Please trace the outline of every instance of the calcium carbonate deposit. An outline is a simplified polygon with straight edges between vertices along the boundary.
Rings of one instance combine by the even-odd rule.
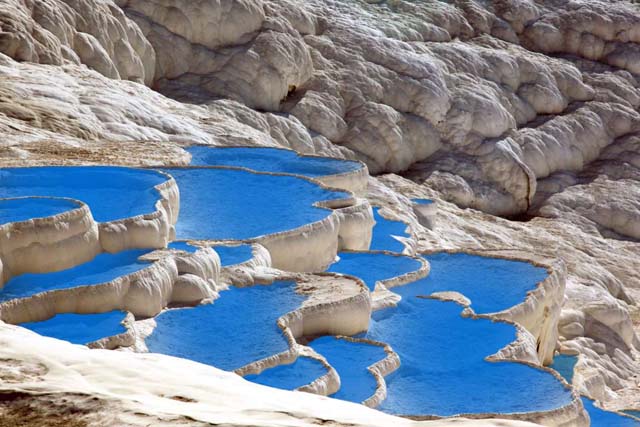
[[[193,426],[482,426],[640,427],[640,4],[635,0],[28,0],[2,0],[0,10],[0,426],[48,427]]]

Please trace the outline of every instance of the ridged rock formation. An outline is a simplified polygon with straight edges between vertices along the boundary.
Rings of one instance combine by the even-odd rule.
[[[284,146],[300,152],[363,160],[372,174],[390,174],[369,179],[369,200],[385,206],[409,224],[417,249],[523,250],[551,259],[562,258],[567,268],[566,292],[558,325],[558,349],[582,353],[584,393],[614,408],[640,407],[640,272],[640,80],[640,6],[632,0],[425,0],[418,2],[402,0],[197,0],[188,2],[133,0],[5,0],[0,6],[0,165],[72,164],[185,165],[190,157],[182,148],[190,144]],[[433,231],[420,226],[408,198],[432,198],[439,202]],[[190,299],[174,284],[175,298]]]

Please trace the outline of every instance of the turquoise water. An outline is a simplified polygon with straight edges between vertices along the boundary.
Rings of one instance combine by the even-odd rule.
[[[424,257],[431,262],[431,276],[410,284],[393,288],[402,298],[397,307],[374,312],[370,328],[365,337],[376,341],[388,343],[400,356],[401,368],[387,377],[388,396],[379,409],[394,414],[431,414],[445,416],[463,413],[496,412],[526,412],[558,408],[571,402],[571,392],[550,374],[521,364],[508,362],[492,363],[484,360],[517,338],[514,326],[483,319],[474,320],[461,317],[461,307],[454,303],[418,298],[442,290],[456,290],[472,298],[475,309],[488,312],[499,311],[522,301],[527,292],[546,276],[546,271],[523,262],[501,260],[461,254],[436,254]],[[363,278],[368,284],[378,275],[393,276],[380,260],[368,260],[364,254],[362,259],[343,264],[350,268],[340,268],[343,261],[334,265],[333,271],[348,273]]]
[[[374,290],[376,282],[382,280],[391,278],[420,269],[421,265],[418,261],[412,258],[404,256],[397,256],[381,253],[359,252],[342,252],[338,254],[339,261],[331,265],[327,271],[353,275],[359,277],[366,283],[370,290]]]
[[[546,269],[534,266],[526,262],[508,260],[458,253],[451,254],[443,253],[437,253],[423,256],[431,264],[431,274],[427,277],[398,292],[406,292],[412,295],[428,295],[434,292],[443,291],[456,291],[464,295],[472,301],[471,305],[476,313],[490,313],[505,310],[524,301],[528,291],[535,289],[536,284],[544,280],[547,275]]]
[[[184,239],[236,240],[255,238],[264,235],[289,230],[326,218],[332,211],[312,206],[316,202],[345,198],[349,195],[344,192],[328,191],[309,181],[291,176],[273,176],[256,174],[240,170],[201,168],[194,169],[164,169],[176,179],[180,190],[181,210],[176,228],[177,238]]]
[[[105,253],[97,255],[93,260],[75,267],[56,272],[46,273],[27,273],[11,278],[0,291],[0,301],[6,301],[11,299],[27,297],[41,292],[72,288],[87,285],[95,285],[110,281],[118,277],[138,271],[150,265],[146,262],[138,261],[139,257],[150,251],[145,249],[129,250],[114,254]]]
[[[50,198],[20,198],[16,199],[6,199],[0,200],[0,225],[7,223],[14,222],[25,221],[30,219],[46,217],[57,215],[80,207],[80,205],[70,200]]]
[[[341,380],[341,389],[331,397],[356,402],[362,402],[370,397],[375,393],[377,384],[373,376],[366,368],[387,357],[383,347],[340,339],[333,337],[321,337],[311,342],[310,346],[320,354],[324,356],[327,360],[337,371]]]
[[[157,327],[146,340],[149,351],[188,359],[207,364],[226,370],[234,370],[254,361],[288,350],[288,343],[276,323],[279,317],[299,307],[306,298],[302,295],[295,293],[295,282],[275,282],[265,286],[260,285],[244,288],[232,288],[220,293],[220,297],[212,303],[191,308],[167,310],[156,317]]]
[[[605,411],[595,406],[593,401],[585,397],[581,397],[583,404],[588,413],[591,420],[591,427],[640,427],[640,421],[637,421],[631,418],[622,416],[614,412]]]
[[[386,378],[388,389],[388,396],[379,409],[392,414],[430,414],[447,416],[464,413],[481,413],[492,412],[507,413],[551,410],[571,403],[571,392],[550,374],[519,363],[504,362],[494,363],[483,360],[517,338],[514,326],[483,319],[475,320],[461,317],[461,307],[455,303],[418,298],[412,295],[404,295],[398,307],[384,310],[374,313],[367,338],[388,343],[401,357],[401,367]]]
[[[291,364],[281,365],[267,369],[258,375],[247,375],[244,378],[255,383],[288,390],[294,390],[305,385],[309,384],[327,373],[327,369],[318,361],[314,359],[306,357],[298,357],[295,362]]]
[[[416,204],[429,205],[434,203],[434,201],[430,199],[426,199],[414,198],[416,199],[411,199],[412,202]]]
[[[399,241],[395,239],[392,235],[406,237],[410,237],[405,232],[407,224],[397,221],[393,221],[386,219],[379,214],[380,207],[373,207],[374,219],[376,223],[373,229],[372,239],[370,247],[371,250],[386,250],[401,253],[405,246]]]
[[[574,372],[574,368],[578,361],[577,356],[573,355],[564,355],[560,354],[555,356],[552,364],[548,366],[555,370],[570,384],[572,384]]]
[[[589,414],[591,421],[591,427],[640,427],[640,421],[625,417],[613,412],[603,410],[595,406],[593,401],[585,397],[581,397],[582,401],[585,408]],[[556,355],[550,368],[555,369],[567,382],[571,384],[573,379],[575,366],[578,360],[577,356],[573,355]],[[623,411],[627,413],[630,411]],[[634,415],[632,413],[628,415]]]
[[[126,332],[126,328],[121,324],[128,313],[121,311],[113,311],[109,312],[96,314],[58,314],[48,320],[36,322],[23,323],[19,325],[41,335],[68,341],[75,344],[86,344],[103,338],[117,335]]]
[[[628,415],[630,415],[639,419],[640,419],[640,410],[626,410],[622,412]]]
[[[198,166],[230,166],[243,167],[258,171],[296,174],[312,177],[331,175],[357,170],[363,167],[357,162],[327,158],[299,156],[296,152],[288,150],[275,148],[219,147],[193,146],[186,149],[192,156],[191,165]]]
[[[86,166],[53,167],[5,168],[0,169],[0,198],[35,196],[66,197],[79,200],[89,205],[94,218],[100,222],[111,221],[154,212],[156,202],[160,197],[159,192],[153,187],[166,181],[167,177],[155,171],[120,167]]]
[[[213,246],[213,248],[218,254],[221,260],[221,265],[224,267],[239,264],[250,260],[253,256],[251,245],[223,245]],[[193,253],[197,248],[183,241],[176,241],[170,243],[167,247]]]

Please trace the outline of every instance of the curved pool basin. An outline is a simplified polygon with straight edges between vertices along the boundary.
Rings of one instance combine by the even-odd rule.
[[[448,416],[469,413],[510,413],[552,410],[570,404],[573,395],[557,379],[547,372],[514,362],[489,362],[485,359],[516,339],[515,326],[483,319],[475,320],[461,316],[461,307],[454,302],[445,302],[408,296],[402,299],[397,308],[386,309],[375,313],[366,338],[387,343],[400,355],[401,365],[398,370],[386,377],[388,396],[378,408],[391,414]]]
[[[45,273],[27,273],[11,278],[0,291],[0,302],[18,298],[28,297],[43,292],[72,288],[80,286],[95,285],[101,284],[140,270],[151,265],[147,262],[141,261],[137,258],[151,251],[147,249],[137,249],[120,252],[115,254],[105,253],[100,254],[90,261],[71,268],[55,272]]]
[[[318,177],[355,171],[364,167],[359,162],[321,157],[300,156],[294,151],[278,148],[250,147],[223,147],[193,146],[185,149],[192,155],[191,165],[198,166],[227,166],[242,167],[258,171],[293,174],[311,177]]]
[[[410,257],[397,255],[397,256],[380,252],[339,252],[339,260],[330,266],[327,271],[332,272],[353,275],[358,277],[363,280],[371,291],[375,290],[375,285],[377,281],[389,279],[408,273],[419,270],[422,266],[420,262]]]
[[[265,370],[257,375],[247,375],[243,378],[252,382],[260,384],[287,390],[293,390],[306,385],[327,374],[328,370],[322,363],[315,359],[307,357],[298,357],[293,363],[280,365]]]
[[[239,264],[251,260],[253,256],[252,246],[248,244],[242,245],[216,245],[211,247],[218,253],[221,260],[221,265],[224,267]],[[191,253],[195,252],[199,248],[184,241],[174,241],[167,246],[172,249],[182,250]]]
[[[508,309],[524,301],[528,292],[532,290],[547,277],[548,273],[545,268],[535,266],[527,262],[514,260],[486,257],[462,253],[446,253],[442,252],[423,256],[431,264],[431,271],[428,277],[413,283],[408,287],[393,289],[401,295],[429,295],[434,292],[449,291],[459,292],[471,300],[471,306],[476,313],[492,313]]]
[[[606,411],[595,406],[593,401],[585,397],[581,397],[585,409],[588,413],[591,420],[591,427],[640,427],[640,422],[631,418],[623,416],[615,412]],[[577,355],[564,355],[560,354],[555,356],[553,362],[549,367],[555,370],[570,384],[572,383],[574,374],[574,368],[578,361]],[[628,414],[626,410],[622,412],[632,416],[634,414]]]
[[[316,339],[309,344],[314,350],[326,358],[329,364],[334,367],[340,376],[341,384],[340,389],[330,397],[357,402],[362,402],[371,397],[376,391],[377,383],[374,377],[366,368],[386,358],[387,355],[383,347],[361,342],[354,342],[329,336]]]
[[[617,413],[603,410],[595,406],[593,401],[585,397],[581,397],[583,404],[588,413],[591,420],[591,427],[640,427],[640,422],[630,417],[623,416]]]
[[[372,250],[385,250],[400,253],[404,250],[404,244],[392,236],[411,237],[404,231],[407,229],[408,225],[402,222],[389,220],[385,218],[379,213],[380,209],[379,207],[373,207],[374,219],[376,223],[372,232],[372,238],[370,248]]]
[[[259,174],[241,170],[208,168],[173,168],[164,170],[175,178],[180,189],[181,209],[176,228],[177,239],[212,240],[244,240],[293,229],[324,219],[331,214],[330,210],[312,206],[317,202],[348,198],[349,194],[345,192],[327,190],[312,182],[296,177]]]
[[[295,293],[295,282],[282,281],[267,285],[259,285],[243,288],[232,287],[228,290],[220,293],[219,298],[212,303],[189,308],[167,310],[156,317],[157,326],[153,332],[146,340],[149,351],[188,359],[211,365],[226,370],[235,370],[257,360],[288,350],[288,343],[276,322],[280,316],[299,307],[306,298],[302,295]]]
[[[83,205],[75,201],[69,199],[40,197],[22,197],[18,198],[0,199],[0,225],[15,222],[19,222],[39,218],[50,217],[79,208]]]
[[[53,166],[49,167],[0,168],[0,198],[31,196],[64,197],[79,200],[88,205],[96,221],[107,222],[154,212],[156,203],[161,197],[159,191],[154,187],[167,181],[168,177],[156,171],[122,167],[100,166]]]
[[[87,344],[103,338],[114,336],[126,332],[126,328],[122,323],[127,315],[126,312],[116,310],[104,313],[94,314],[76,314],[70,313],[58,314],[46,321],[22,323],[19,326],[29,329],[41,335],[68,341],[74,344]]]

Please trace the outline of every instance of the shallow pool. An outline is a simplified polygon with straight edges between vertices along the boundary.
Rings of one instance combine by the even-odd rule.
[[[16,199],[4,199],[0,200],[0,225],[12,222],[26,221],[31,219],[47,217],[56,215],[79,208],[80,204],[71,200],[52,198],[18,198]]]
[[[70,313],[62,314],[58,314],[48,320],[37,322],[31,322],[19,324],[19,326],[29,329],[41,335],[68,341],[75,344],[87,344],[103,338],[117,335],[126,332],[126,328],[121,324],[128,313],[121,311],[110,311],[110,312],[95,314],[76,314]]]
[[[434,203],[434,201],[430,199],[415,198],[410,200],[415,204],[424,205],[430,205]]]
[[[253,256],[251,245],[247,244],[248,245],[217,245],[212,247],[218,254],[221,260],[221,265],[224,267],[239,264],[251,260]],[[198,248],[183,241],[176,241],[170,243],[168,247],[174,249],[183,250],[192,253]]]
[[[377,362],[385,359],[387,355],[383,347],[359,342],[353,342],[333,337],[321,337],[311,342],[310,346],[319,353],[323,355],[336,370],[340,376],[341,384],[339,391],[331,396],[339,399],[357,402],[362,402],[370,397],[375,393],[377,386],[376,380],[367,368]]]
[[[157,327],[146,340],[149,351],[188,359],[215,366],[221,369],[234,370],[254,361],[288,350],[288,343],[275,322],[280,316],[299,307],[305,299],[305,296],[295,293],[295,282],[282,281],[267,285],[260,285],[244,288],[231,287],[228,291],[221,292],[220,297],[211,304],[188,308],[167,310],[156,317]]]
[[[292,151],[278,148],[240,147],[219,147],[193,146],[186,149],[192,156],[191,165],[218,166],[231,166],[248,168],[256,171],[285,173],[316,177],[343,173],[361,169],[362,165],[358,162],[319,157],[303,157]]]
[[[461,307],[455,303],[405,296],[396,308],[387,309],[374,313],[367,338],[388,343],[400,355],[401,365],[399,369],[387,377],[388,396],[378,409],[395,414],[432,414],[444,416],[465,413],[479,413],[496,412],[507,413],[551,410],[569,404],[572,398],[570,391],[551,375],[545,372],[519,363],[505,362],[494,363],[483,360],[516,339],[515,328],[508,324],[460,317]]]
[[[154,212],[156,202],[160,197],[160,193],[153,187],[167,181],[167,177],[157,171],[119,167],[97,166],[81,166],[53,167],[4,168],[0,169],[0,198],[32,196],[66,197],[79,200],[89,205],[95,220],[101,222],[111,221]]]
[[[526,262],[485,257],[461,253],[437,253],[424,256],[432,266],[429,276],[406,287],[393,290],[402,295],[428,295],[434,292],[445,291],[456,291],[464,295],[471,300],[471,306],[476,313],[490,313],[505,310],[524,301],[528,292],[536,288],[536,285],[547,277],[547,270]]]
[[[139,261],[138,258],[151,251],[147,249],[136,249],[120,252],[115,254],[105,253],[97,255],[93,260],[69,269],[48,273],[27,273],[11,278],[0,291],[0,301],[6,301],[11,299],[27,297],[42,292],[71,288],[81,286],[101,284],[115,279],[121,276],[135,272],[149,266],[148,262]]]
[[[623,416],[616,413],[603,410],[595,406],[593,401],[585,397],[581,397],[582,401],[585,408],[589,414],[591,421],[591,427],[640,427],[640,421],[636,421],[635,419]]]
[[[401,255],[396,256],[384,253],[366,252],[339,252],[339,261],[331,265],[327,271],[357,276],[365,282],[370,290],[374,290],[377,281],[393,278],[407,273],[419,270],[421,267],[421,263],[415,259]]]
[[[577,356],[573,355],[566,355],[558,354],[553,359],[553,363],[549,367],[555,370],[570,384],[572,384],[575,366],[578,360]]]
[[[294,363],[290,364],[281,365],[267,369],[258,375],[247,375],[244,378],[250,381],[260,384],[287,390],[293,390],[306,385],[327,374],[327,368],[320,362],[314,359],[306,357],[298,357]]]
[[[371,250],[386,250],[401,253],[404,249],[404,244],[397,240],[392,236],[410,237],[405,231],[408,226],[402,222],[389,220],[381,216],[379,212],[380,208],[378,207],[373,207],[374,220],[377,221],[372,232],[372,239],[370,247]]]
[[[613,412],[603,410],[595,406],[593,401],[585,397],[581,397],[582,401],[585,408],[589,414],[591,421],[591,427],[640,427],[640,421],[625,417]],[[556,355],[552,363],[549,367],[555,370],[570,384],[572,383],[576,363],[577,365],[578,357],[574,355]]]
[[[267,234],[290,230],[325,218],[331,214],[331,210],[314,207],[313,203],[349,197],[347,192],[325,190],[311,182],[303,179],[289,176],[274,176],[252,173],[240,170],[205,168],[185,169],[164,169],[175,178],[180,190],[181,208],[176,230],[178,239],[238,240],[254,238]]]

